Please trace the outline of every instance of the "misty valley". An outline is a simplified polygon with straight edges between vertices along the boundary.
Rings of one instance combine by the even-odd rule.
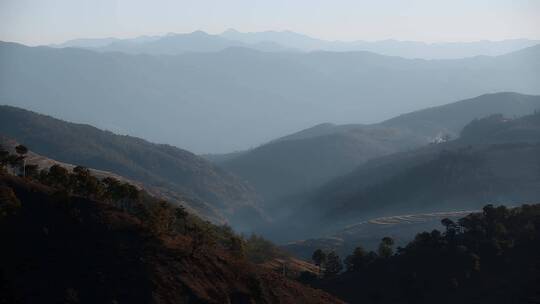
[[[215,34],[198,31],[192,33],[70,40],[34,46],[0,40],[0,303],[529,303],[540,303],[540,39],[512,39],[492,41],[429,43],[396,40],[350,41],[324,40],[290,31],[243,32],[231,29]]]

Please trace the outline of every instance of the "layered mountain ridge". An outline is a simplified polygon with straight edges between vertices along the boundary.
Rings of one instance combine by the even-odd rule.
[[[171,146],[154,144],[135,137],[118,135],[107,131],[103,131],[88,125],[70,123],[28,111],[8,106],[0,106],[0,133],[28,146],[35,152],[62,162],[113,172],[147,185],[157,191],[161,190],[165,196],[187,197],[187,202],[192,202],[192,207],[210,218],[215,218],[216,214],[242,229],[247,224],[243,219],[246,213],[255,220],[262,220],[258,205],[259,199],[250,186],[231,174],[190,152]]]
[[[354,51],[368,51],[384,55],[408,58],[441,59],[452,59],[479,56],[497,56],[535,45],[540,43],[538,40],[520,39],[513,39],[498,41],[428,43],[416,41],[402,41],[390,39],[379,41],[328,41],[289,31],[240,32],[233,29],[229,29],[220,34],[209,34],[199,30],[191,33],[169,33],[165,35],[143,36],[127,39],[114,38],[88,39],[73,39],[60,44],[50,45],[57,48],[70,47],[87,48],[100,51],[115,51],[127,53],[164,54],[177,54],[185,52],[209,52],[222,50],[228,47],[246,47],[263,51],[272,52],[294,51],[298,52],[321,51],[347,52]]]
[[[344,125],[322,124],[272,141],[267,144],[218,162],[220,165],[250,182],[272,208],[288,208],[298,200],[297,195],[311,191],[329,181],[349,172],[368,161],[398,152],[411,151],[439,140],[457,139],[463,128],[473,120],[500,113],[508,117],[518,117],[532,113],[540,108],[540,97],[509,93],[485,94],[478,97],[410,113],[373,125],[352,124]]]
[[[431,145],[415,150],[391,155],[373,160],[359,167],[352,172],[336,179],[312,193],[306,200],[306,204],[291,217],[315,215],[314,225],[328,227],[343,227],[375,216],[389,216],[406,212],[410,213],[467,210],[476,209],[487,203],[503,203],[509,205],[532,201],[539,197],[540,169],[540,113],[514,119],[510,119],[497,115],[473,121],[464,128],[460,138],[443,143]]]
[[[35,111],[70,121],[86,123],[105,129],[183,147],[196,153],[219,153],[246,149],[325,121],[341,124],[355,122],[373,123],[404,113],[488,93],[511,91],[527,94],[540,94],[537,84],[540,77],[540,47],[533,47],[502,56],[469,58],[452,60],[416,60],[385,56],[367,52],[313,52],[309,53],[263,52],[245,48],[229,48],[222,51],[209,53],[186,53],[166,56],[132,55],[116,52],[103,53],[81,49],[67,48],[28,47],[10,43],[0,43],[0,99],[3,103]]]

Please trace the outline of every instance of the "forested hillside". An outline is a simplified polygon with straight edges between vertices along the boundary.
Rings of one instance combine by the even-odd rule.
[[[254,149],[218,160],[219,164],[251,183],[259,194],[265,199],[266,206],[280,216],[287,214],[298,199],[298,195],[310,191],[339,176],[349,173],[367,161],[398,152],[411,151],[431,143],[458,138],[463,127],[473,120],[499,113],[510,118],[519,117],[530,114],[540,109],[540,96],[532,96],[513,93],[485,94],[477,97],[402,115],[378,124],[370,125],[353,124],[343,125],[322,124],[275,140]],[[373,176],[364,176],[362,180],[370,181],[374,180]],[[377,172],[370,175],[381,174]]]
[[[238,219],[247,214],[254,220],[262,220],[257,207],[258,197],[249,186],[236,177],[204,159],[184,150],[172,146],[155,144],[136,137],[117,135],[111,132],[100,130],[88,125],[70,123],[14,107],[0,106],[0,133],[28,146],[33,151],[63,162],[112,172],[151,186],[175,191],[190,198],[204,201],[227,218],[232,224],[236,224]],[[250,224],[242,220],[243,228]]]
[[[342,275],[333,271],[343,268],[342,260],[333,253],[322,253],[312,256],[322,264],[325,270],[323,279],[305,277],[314,286],[321,287],[351,303],[534,303],[540,302],[539,268],[538,257],[540,253],[540,205],[536,204],[509,209],[503,206],[486,205],[480,213],[474,213],[456,221],[445,219],[441,221],[445,227],[442,231],[436,230],[423,232],[416,235],[415,239],[405,246],[396,249],[392,238],[383,238],[378,249],[374,251],[367,251],[360,245],[344,259],[346,268]]]
[[[255,265],[275,258],[270,250],[260,248],[261,240],[254,238],[245,239],[236,234],[227,226],[216,226],[201,220],[183,209],[149,196],[132,185],[111,178],[97,179],[86,167],[75,167],[71,172],[57,164],[46,170],[39,171],[28,165],[22,170],[27,149],[23,146],[17,146],[17,155],[0,149],[0,238],[2,242],[0,265],[0,302],[5,303],[273,303],[342,303],[333,297],[295,282],[267,267]],[[11,173],[20,171],[24,177],[17,177]]]
[[[540,113],[513,120],[497,115],[474,121],[465,127],[459,139],[440,144],[434,144],[418,150],[389,156],[372,161],[360,167],[350,174],[337,179],[318,190],[306,205],[328,223],[339,224],[368,217],[399,214],[405,212],[421,212],[463,210],[477,209],[487,202],[510,204],[534,201],[540,194]]]

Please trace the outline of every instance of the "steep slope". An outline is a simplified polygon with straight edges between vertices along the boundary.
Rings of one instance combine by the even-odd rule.
[[[314,197],[309,198],[309,209],[314,210],[320,226],[320,221],[334,225],[342,225],[368,217],[419,212],[448,211],[464,209],[475,209],[489,202],[504,202],[508,204],[538,200],[540,196],[540,113],[513,120],[506,119],[501,116],[493,116],[480,120],[476,120],[465,127],[460,138],[454,141],[427,147],[412,152],[396,154],[369,162],[348,175],[339,178],[318,190]]]
[[[90,200],[82,197],[58,194],[54,189],[20,178],[0,174],[0,206],[2,210],[0,221],[0,235],[3,243],[0,262],[0,301],[9,303],[232,303],[342,303],[331,296],[289,280],[278,274],[235,257],[221,247],[210,246],[196,254],[190,253],[190,248],[195,241],[195,234],[157,235],[149,232],[141,219],[104,202]]]
[[[533,96],[506,92],[493,94],[487,94],[441,106],[426,109],[398,116],[394,118],[382,122],[381,125],[395,128],[405,128],[423,136],[433,137],[438,133],[445,133],[455,137],[459,136],[462,128],[474,119],[483,118],[492,114],[502,114],[507,117],[513,118],[523,116],[532,113],[536,110],[540,110],[540,96]]]
[[[27,47],[10,43],[0,43],[0,99],[2,103],[20,107],[72,121],[78,121],[115,131],[184,147],[197,153],[220,153],[246,149],[286,134],[326,121],[337,123],[363,122],[370,123],[383,120],[399,114],[491,92],[512,91],[529,94],[539,94],[540,69],[537,64],[540,52],[538,47],[499,57],[479,57],[456,60],[412,60],[363,52],[332,53],[328,52],[295,53],[259,52],[252,49],[236,47],[213,53],[188,53],[170,56],[133,55],[68,48]]]
[[[10,137],[26,145],[38,153],[64,162],[112,172],[150,186],[173,190],[193,199],[205,201],[231,221],[233,225],[249,225],[241,218],[248,213],[254,221],[261,219],[257,209],[257,197],[250,187],[231,174],[201,158],[187,151],[171,146],[154,144],[139,138],[117,135],[107,131],[103,131],[88,125],[70,123],[17,108],[0,106],[0,133]]]
[[[281,204],[287,205],[287,196],[294,195],[314,188],[323,184],[331,179],[349,172],[354,167],[372,158],[419,146],[424,143],[422,139],[409,132],[391,128],[365,127],[360,127],[333,134],[289,140],[278,140],[249,151],[230,160],[224,161],[220,165],[248,181],[264,199],[269,211],[273,211],[278,213],[287,211],[279,208]]]
[[[540,108],[540,96],[532,96],[513,93],[484,94],[478,97],[402,115],[375,125],[363,125],[357,124],[343,125],[323,124],[272,141],[267,144],[238,155],[234,158],[218,161],[219,164],[250,182],[265,199],[267,204],[272,206],[273,210],[279,212],[287,212],[275,209],[280,203],[290,208],[290,201],[298,198],[290,198],[286,197],[310,190],[338,176],[348,173],[368,160],[398,152],[417,148],[427,144],[443,134],[456,138],[463,127],[475,118],[482,118],[499,112],[509,117],[524,116]]]
[[[218,224],[224,224],[228,221],[224,214],[207,202],[201,200],[174,190],[160,186],[153,186],[148,183],[145,184],[119,175],[109,171],[99,170],[92,168],[88,168],[94,177],[101,179],[110,177],[120,181],[128,183],[147,192],[154,197],[162,199],[167,201],[174,205],[182,206],[191,213],[196,214],[205,220]],[[63,162],[44,156],[33,151],[29,151],[25,156],[25,165],[35,165],[37,170],[49,170],[51,166],[58,165],[71,171],[76,167],[76,165]],[[0,148],[15,154],[16,147],[21,143],[5,136],[0,132]]]

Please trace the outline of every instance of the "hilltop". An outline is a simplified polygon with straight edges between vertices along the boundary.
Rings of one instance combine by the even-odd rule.
[[[337,226],[377,216],[389,216],[401,213],[448,211],[477,209],[487,202],[508,204],[533,201],[540,195],[537,185],[540,181],[540,176],[537,169],[540,165],[540,113],[516,119],[510,119],[497,115],[473,121],[464,127],[460,138],[440,144],[431,145],[412,151],[395,154],[373,160],[359,167],[351,173],[337,179],[318,189],[299,211],[309,207],[317,217],[323,215],[316,222],[322,221]]]
[[[524,116],[540,109],[540,96],[533,96],[504,92],[493,94],[486,94],[473,98],[409,113],[373,125],[353,124],[340,125],[323,124],[279,138],[257,148],[220,159],[215,158],[218,164],[248,181],[265,200],[265,205],[279,215],[288,214],[288,209],[299,200],[298,195],[312,190],[338,177],[349,173],[359,166],[371,160],[399,152],[412,151],[446,137],[452,139],[458,138],[463,128],[471,121],[499,113],[511,118]]]
[[[247,259],[259,250],[254,242],[238,236],[228,228],[215,226],[165,202],[156,199],[130,185],[109,177],[100,180],[92,176],[86,168],[76,166],[71,173],[59,166],[38,172],[28,170],[26,178],[6,174],[5,160],[12,164],[13,158],[2,152],[0,172],[0,234],[3,244],[0,263],[0,301],[7,303],[247,303],[274,303],[278,300],[283,303],[342,303],[335,298],[291,280],[271,267],[257,265]]]
[[[240,227],[238,219],[247,213],[255,220],[262,219],[257,207],[258,197],[250,187],[238,178],[215,165],[192,153],[172,146],[156,144],[135,137],[119,135],[87,125],[71,123],[17,108],[6,106],[0,106],[0,133],[24,144],[37,153],[63,162],[111,172],[143,184],[163,193],[171,192],[170,196],[187,197],[185,201],[193,203],[191,207],[205,215],[215,219],[215,213]],[[243,222],[243,228],[250,224]]]
[[[119,133],[132,135],[185,148],[196,153],[225,153],[253,147],[281,136],[324,122],[341,124],[354,122],[375,123],[403,113],[440,105],[482,94],[509,91],[527,94],[540,94],[538,84],[540,78],[539,47],[532,47],[505,55],[490,57],[485,56],[448,60],[405,59],[363,51],[345,52],[263,52],[243,47],[233,47],[214,52],[189,52],[173,55],[128,54],[119,52],[99,52],[86,49],[68,48],[28,47],[20,44],[0,42],[0,102],[72,121],[82,122]]]

